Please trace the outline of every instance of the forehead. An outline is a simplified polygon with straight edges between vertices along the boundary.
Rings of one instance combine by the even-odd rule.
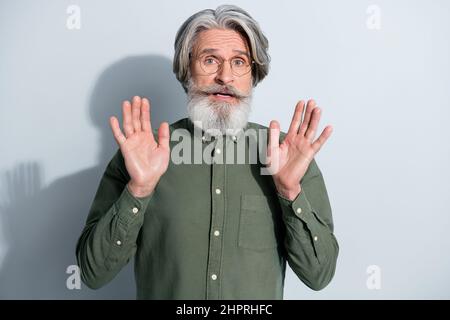
[[[233,30],[223,29],[211,29],[200,32],[198,36],[194,45],[194,52],[199,54],[206,50],[210,51],[213,50],[223,54],[236,54],[237,51],[249,52],[249,51],[246,39],[239,33]]]

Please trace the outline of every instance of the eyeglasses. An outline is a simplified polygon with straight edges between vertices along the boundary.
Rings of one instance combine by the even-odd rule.
[[[244,58],[239,56],[224,60],[218,57],[210,55],[201,55],[196,59],[199,63],[201,68],[205,75],[211,75],[217,73],[223,66],[224,62],[228,61],[233,74],[237,76],[243,76],[247,74],[252,70],[252,66],[254,63],[254,61],[249,62],[248,60]]]

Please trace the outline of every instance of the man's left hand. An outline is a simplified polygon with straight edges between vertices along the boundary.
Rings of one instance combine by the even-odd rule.
[[[313,142],[321,115],[321,110],[316,105],[315,100],[309,100],[307,104],[303,121],[302,120],[302,115],[305,108],[305,102],[301,101],[297,103],[293,117],[287,134],[281,145],[279,144],[280,124],[275,120],[270,121],[270,130],[268,148],[268,171],[272,174],[276,188],[280,195],[292,201],[296,198],[301,191],[300,181],[306,172],[311,161],[330,136],[332,132],[332,128],[330,125],[326,126],[319,137]]]

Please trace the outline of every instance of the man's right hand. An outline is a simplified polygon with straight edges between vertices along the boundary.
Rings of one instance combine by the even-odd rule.
[[[150,194],[154,189],[160,178],[167,171],[170,156],[169,137],[169,127],[167,122],[162,122],[158,130],[158,143],[155,141],[151,127],[150,114],[150,104],[148,99],[135,96],[132,101],[131,105],[129,101],[124,101],[122,105],[123,117],[123,127],[125,135],[121,131],[118,120],[115,116],[110,117],[110,124],[116,141],[122,153],[130,179],[128,186],[129,191],[136,197],[144,197]]]

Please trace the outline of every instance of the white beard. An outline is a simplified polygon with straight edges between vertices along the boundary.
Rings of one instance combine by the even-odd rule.
[[[248,118],[251,111],[251,101],[252,97],[251,92],[247,97],[241,98],[238,104],[232,104],[225,102],[221,102],[211,101],[207,95],[203,95],[196,92],[190,87],[188,91],[188,115],[190,120],[199,128],[214,135],[218,133],[231,135],[245,128],[248,122]]]

